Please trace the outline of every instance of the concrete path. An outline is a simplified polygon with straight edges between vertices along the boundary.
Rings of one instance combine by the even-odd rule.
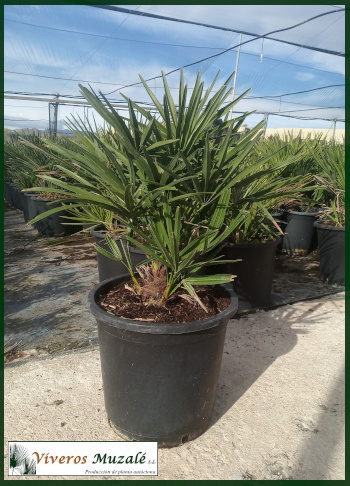
[[[285,306],[266,312],[262,311],[229,322],[216,405],[209,429],[199,438],[178,448],[159,450],[159,476],[145,479],[186,480],[196,479],[247,480],[345,480],[344,422],[344,292],[319,299]],[[98,349],[89,348],[10,364],[5,367],[5,479],[22,479],[7,475],[7,440],[113,441],[119,439],[108,425],[105,412]],[[26,478],[36,480],[59,479],[75,480],[81,477],[33,477]],[[109,479],[144,479],[139,477],[105,477]],[[81,479],[102,479],[98,477],[82,477]]]

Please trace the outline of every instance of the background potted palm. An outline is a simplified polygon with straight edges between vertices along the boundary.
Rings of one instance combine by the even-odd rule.
[[[42,187],[45,187],[45,191],[40,193],[36,192],[23,192],[24,189],[36,184],[38,180],[37,173],[46,173],[50,174],[54,173],[51,157],[41,150],[45,147],[44,139],[34,134],[16,138],[10,141],[5,141],[4,148],[4,153],[5,173],[11,177],[18,189],[17,194],[18,203],[15,205],[18,209],[22,210],[25,222],[32,219],[37,215],[48,210],[47,202],[57,203],[45,181],[42,181]],[[62,219],[59,214],[49,216],[35,223],[35,227],[41,235],[49,235],[70,234],[74,232],[79,231],[81,227],[74,226],[67,227],[62,224]],[[66,145],[70,143],[63,136],[55,139],[57,144]]]
[[[190,440],[205,430],[213,409],[227,321],[237,309],[237,299],[230,286],[215,292],[211,285],[230,283],[234,277],[230,274],[203,275],[205,267],[232,262],[222,259],[221,249],[225,242],[242,222],[249,203],[271,198],[271,186],[257,187],[246,195],[243,188],[291,163],[293,159],[269,165],[272,154],[246,164],[246,159],[259,137],[264,121],[242,136],[237,136],[244,117],[228,121],[229,110],[240,99],[221,107],[232,90],[228,88],[232,75],[210,99],[213,83],[206,92],[199,72],[191,98],[187,101],[187,89],[181,72],[178,103],[176,107],[164,77],[164,103],[160,104],[144,81],[145,87],[160,114],[160,122],[129,99],[129,119],[125,121],[101,94],[104,105],[96,94],[81,86],[81,92],[111,128],[107,138],[72,120],[71,126],[79,139],[74,150],[47,141],[48,148],[55,153],[55,167],[62,175],[38,175],[51,185],[53,191],[65,196],[62,207],[52,209],[37,219],[64,209],[71,210],[72,219],[95,224],[103,223],[108,231],[106,238],[109,250],[97,245],[97,251],[123,264],[129,273],[103,282],[91,291],[89,298],[91,309],[98,321],[102,371],[107,412],[113,426],[125,437],[142,440],[158,440],[161,445],[171,446]],[[145,252],[145,260],[134,270],[130,255],[131,244]],[[168,317],[171,306],[180,311],[180,316]],[[125,302],[121,296],[120,289],[128,296]],[[224,121],[219,126],[214,122],[222,117]],[[101,221],[107,214],[109,221]]]
[[[271,304],[271,294],[275,261],[276,250],[280,240],[279,231],[270,221],[269,216],[272,218],[264,207],[254,203],[244,212],[245,216],[241,223],[229,237],[223,249],[223,253],[226,259],[237,260],[236,262],[228,263],[224,266],[223,271],[233,272],[237,276],[234,282],[234,289],[238,295],[248,301],[253,307],[264,307]]]
[[[274,215],[274,204],[283,202],[290,192],[288,200],[298,200],[298,192],[306,185],[306,181],[303,177],[298,183],[290,184],[290,180],[282,179],[278,183],[289,184],[289,190],[285,191],[283,196],[279,195],[277,178],[274,187],[275,192],[271,199],[262,202],[256,201],[251,202],[244,212],[245,216],[241,223],[227,239],[223,251],[225,258],[238,261],[224,265],[222,271],[234,273],[237,277],[234,282],[234,290],[254,307],[263,307],[271,305],[271,292],[272,288],[276,253],[284,234],[283,229],[283,223],[279,219],[279,213]],[[236,214],[240,205],[235,208],[232,204],[227,213],[232,215],[231,210]]]
[[[288,176],[284,176],[285,169],[295,165],[305,156],[305,150],[291,155],[283,153],[284,145],[280,146],[276,152],[260,151],[259,147],[263,142],[256,137],[257,142],[252,151],[239,166],[233,176],[238,181],[233,187],[227,214],[228,220],[238,214],[244,204],[247,205],[245,212],[245,218],[227,240],[223,251],[226,259],[238,259],[242,261],[229,264],[223,266],[222,271],[234,273],[237,277],[234,282],[234,288],[238,295],[248,300],[250,304],[256,307],[267,306],[271,304],[271,294],[276,251],[281,242],[281,235],[283,235],[283,222],[279,219],[283,214],[276,212],[276,208],[288,202],[298,202],[302,197],[303,192],[310,189],[311,177],[303,174]],[[241,176],[246,173],[246,177]]]
[[[321,170],[319,174],[315,176],[316,180],[323,186],[316,195],[317,199],[322,201],[326,207],[324,207],[318,221],[313,224],[317,230],[319,248],[320,268],[322,278],[333,284],[345,285],[345,150],[344,145],[338,145],[332,144],[327,146],[319,146],[318,150],[314,151],[314,156]]]
[[[284,211],[276,216],[286,223],[282,225],[285,233],[282,240],[282,251],[289,253],[291,255],[298,253],[308,253],[317,248],[317,237],[314,225],[318,212],[318,206],[313,197],[312,193],[313,187],[304,187],[303,192],[298,194],[298,198],[294,197],[280,202],[279,209]],[[280,175],[287,180],[288,179],[298,178],[310,181],[312,175],[318,172],[319,168],[313,156],[313,152],[321,142],[321,135],[316,135],[312,141],[310,133],[305,139],[301,139],[301,132],[295,137],[293,132],[289,132],[283,136],[276,135],[264,140],[258,145],[257,150],[262,155],[276,151],[275,160],[281,160],[293,156],[299,158],[296,162],[283,168]]]

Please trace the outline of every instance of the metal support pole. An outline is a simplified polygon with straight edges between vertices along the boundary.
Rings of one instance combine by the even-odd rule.
[[[335,137],[336,123],[337,120],[335,118],[334,122],[333,135],[333,144],[335,141]]]
[[[55,103],[54,116],[54,136],[57,136],[57,131],[58,113],[58,103]],[[59,94],[57,93],[55,98],[58,100],[59,96]]]
[[[49,134],[51,135],[52,132],[51,127],[51,112],[50,107],[51,103],[48,104],[49,118]]]
[[[240,34],[239,46],[238,49],[236,63],[236,67],[235,72],[233,89],[232,94],[232,102],[234,101],[235,91],[237,76],[238,71],[238,67],[240,51],[242,40],[242,34]],[[233,107],[231,107],[230,114],[230,119],[232,120],[233,111]]]

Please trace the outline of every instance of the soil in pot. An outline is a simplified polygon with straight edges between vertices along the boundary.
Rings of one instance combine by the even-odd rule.
[[[99,281],[101,282],[110,278],[125,274],[126,268],[123,263],[115,261],[103,255],[97,251],[97,259],[98,265]],[[94,237],[95,243],[104,249],[109,252],[111,251],[105,239],[106,230],[101,225],[95,228],[90,230],[90,234]],[[135,271],[136,265],[140,263],[146,259],[146,255],[141,249],[131,246],[130,247],[130,255],[133,268]],[[120,242],[116,241],[124,261],[125,263],[125,257]]]
[[[130,281],[120,283],[109,290],[107,294],[98,297],[97,304],[103,309],[117,316],[129,319],[145,320],[151,322],[175,323],[190,322],[208,318],[221,312],[227,308],[230,304],[230,300],[229,295],[225,294],[220,287],[198,286],[194,287],[198,296],[206,307],[208,312],[198,305],[188,301],[181,297],[180,294],[184,294],[184,290],[179,290],[165,302],[163,306],[149,304],[145,306],[145,300],[124,286],[133,287],[133,283],[131,279]]]
[[[319,246],[320,269],[322,278],[332,284],[345,285],[345,228],[326,224],[322,221],[316,221],[314,225],[317,231]]]
[[[199,436],[207,428],[215,402],[227,323],[237,310],[238,300],[230,286],[220,286],[222,298],[225,292],[229,294],[230,305],[218,314],[191,322],[171,323],[130,320],[109,314],[96,303],[118,285],[130,279],[129,275],[114,278],[99,284],[89,294],[90,308],[98,323],[101,363],[106,411],[111,425],[120,436],[128,440],[151,441],[158,441],[159,447],[171,447],[180,445]]]

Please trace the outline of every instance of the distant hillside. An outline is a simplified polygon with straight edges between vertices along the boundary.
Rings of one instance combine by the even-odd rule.
[[[26,135],[33,134],[41,136],[47,136],[48,132],[43,130],[39,130],[34,128],[32,129],[15,129],[17,130],[12,129],[4,128],[4,139],[8,140],[12,138],[17,135],[21,136]],[[63,130],[59,132],[59,135],[66,136],[73,136],[73,133],[69,130]]]

